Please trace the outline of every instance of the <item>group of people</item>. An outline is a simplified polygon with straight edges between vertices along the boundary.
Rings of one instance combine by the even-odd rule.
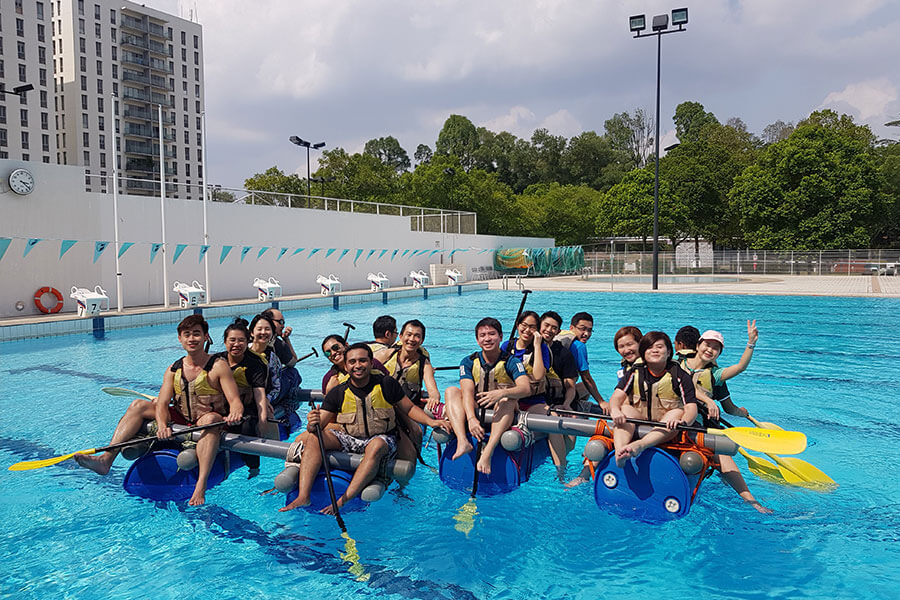
[[[739,362],[723,369],[716,362],[725,346],[721,332],[685,327],[677,333],[674,346],[666,333],[657,330],[644,334],[635,326],[622,327],[612,341],[622,359],[617,384],[608,401],[604,400],[591,373],[586,346],[593,334],[593,318],[588,312],[577,312],[563,331],[563,318],[555,312],[524,311],[517,317],[514,334],[504,341],[501,322],[487,316],[474,327],[477,350],[459,361],[459,385],[446,388],[442,402],[429,352],[423,346],[427,327],[416,318],[398,328],[395,318],[386,315],[374,320],[372,341],[351,344],[340,334],[327,335],[320,345],[331,366],[322,379],[323,403],[307,413],[307,429],[295,440],[288,461],[300,461],[298,497],[281,510],[285,511],[309,504],[312,485],[321,466],[322,447],[364,455],[346,491],[336,500],[339,508],[360,493],[377,475],[384,458],[421,459],[422,426],[452,431],[457,439],[454,461],[474,450],[469,434],[480,444],[476,467],[481,473],[490,474],[492,457],[504,431],[512,426],[516,411],[567,415],[566,411],[600,413],[611,417],[616,461],[620,466],[649,448],[674,438],[677,426],[700,420],[717,427],[721,408],[729,414],[748,416],[731,399],[725,382],[748,368],[759,333],[754,322],[748,321],[748,342]],[[187,355],[167,369],[159,395],[166,402],[134,400],[117,427],[112,444],[134,437],[146,419],[155,419],[159,439],[171,438],[170,423],[208,424],[220,422],[263,437],[274,437],[277,431],[271,422],[277,408],[294,410],[290,400],[301,379],[290,372],[297,360],[281,311],[271,310],[256,316],[249,325],[238,319],[225,330],[226,352],[210,356],[204,346],[209,327],[200,315],[187,317],[178,327],[179,338]],[[202,504],[209,472],[218,447],[220,428],[205,431],[198,442],[199,478],[190,504]],[[758,511],[770,512],[752,496],[732,457],[716,456],[724,480]],[[564,481],[568,454],[574,446],[574,437],[554,434],[547,437],[559,480]],[[112,450],[96,457],[76,456],[81,465],[105,475],[116,455]],[[651,432],[636,440],[633,418],[660,422]],[[592,466],[586,460],[584,470],[565,485],[572,487],[589,480]],[[493,409],[488,437],[484,410]]]

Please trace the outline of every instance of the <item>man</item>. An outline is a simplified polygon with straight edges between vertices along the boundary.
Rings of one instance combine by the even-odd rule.
[[[243,406],[227,360],[208,355],[203,347],[209,332],[208,324],[201,315],[189,315],[178,326],[178,339],[187,354],[166,369],[158,399],[153,401],[134,400],[120,421],[111,440],[110,445],[131,439],[139,432],[145,420],[156,419],[157,437],[163,441],[174,438],[170,422],[186,425],[204,425],[223,422],[233,426],[242,420]],[[199,474],[189,506],[204,505],[207,481],[218,450],[221,428],[215,427],[203,431],[196,447],[199,465]],[[75,460],[81,466],[103,475],[108,473],[118,451],[113,449],[97,456],[76,455]]]
[[[397,447],[397,422],[394,407],[398,408],[418,423],[450,431],[448,423],[430,418],[407,398],[397,381],[390,377],[372,373],[373,353],[366,343],[355,343],[345,351],[345,364],[350,377],[327,394],[320,408],[309,411],[307,430],[296,439],[302,446],[297,498],[280,511],[286,511],[310,504],[310,490],[323,461],[315,428],[320,427],[326,450],[340,450],[364,455],[345,492],[337,500],[338,508],[353,499],[374,479],[383,458],[393,456]],[[320,511],[329,515],[333,508],[329,505]],[[328,428],[337,419],[338,428]]]
[[[395,319],[392,316],[384,315],[377,318],[373,323],[373,331],[374,341],[367,343],[373,352],[378,352],[386,348],[392,347],[398,338],[397,324]]]
[[[455,460],[474,449],[468,439],[467,430],[480,442],[484,439],[485,433],[481,423],[475,412],[476,404],[483,409],[493,408],[493,419],[490,436],[476,465],[480,473],[491,474],[491,457],[503,433],[511,426],[518,398],[528,397],[531,393],[530,381],[525,368],[520,360],[501,350],[502,326],[495,318],[487,317],[480,320],[475,327],[476,340],[481,350],[464,358],[460,364],[460,386],[448,388],[445,392],[445,399],[451,424],[457,439],[457,450],[451,459]]]
[[[277,397],[273,403],[273,407],[279,414],[293,412],[299,407],[299,400],[293,396],[298,389],[303,379],[295,367],[298,358],[290,339],[292,328],[286,325],[283,313],[278,309],[273,308],[260,313],[272,322],[275,329],[274,350],[284,368],[281,373],[280,390]]]
[[[579,375],[575,360],[570,351],[559,341],[554,338],[560,333],[562,319],[559,314],[554,311],[546,311],[540,318],[540,324],[539,333],[550,349],[551,363],[547,365],[548,399],[548,404],[551,408],[551,415],[553,406],[561,406],[566,409],[572,410],[572,404],[576,397],[576,381]],[[574,447],[576,441],[574,436],[562,436],[563,444],[555,437],[549,437],[551,455],[557,468],[557,473],[561,480],[564,475],[567,463],[567,455]]]
[[[585,401],[588,396],[592,397],[604,413],[608,413],[609,405],[602,397],[590,372],[586,343],[591,338],[593,330],[593,318],[588,312],[578,312],[572,317],[569,330],[559,334],[556,339],[569,349],[575,360],[582,381],[578,383],[576,389],[578,397],[582,402],[581,410],[592,411],[591,405]]]

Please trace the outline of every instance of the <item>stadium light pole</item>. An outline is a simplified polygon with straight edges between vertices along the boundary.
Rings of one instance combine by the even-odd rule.
[[[319,150],[327,144],[324,142],[314,143],[302,139],[295,135],[290,137],[289,141],[294,144],[303,147],[307,148],[307,197],[309,198],[311,194],[310,189],[310,148]]]
[[[629,20],[630,31],[634,33],[635,38],[657,37],[657,60],[655,134],[655,174],[654,197],[653,236],[653,257],[652,290],[658,290],[659,258],[659,162],[660,112],[661,49],[661,36],[664,34],[682,32],[688,21],[688,9],[684,8],[672,9],[672,25],[679,29],[668,29],[669,23],[668,15],[664,14],[653,17],[651,25],[651,33],[640,33],[646,29],[646,18],[644,14],[631,16]]]

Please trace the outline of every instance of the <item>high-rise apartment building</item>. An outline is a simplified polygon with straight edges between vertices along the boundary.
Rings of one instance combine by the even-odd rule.
[[[123,193],[159,194],[160,160],[160,107],[161,111],[163,159],[168,195],[183,198],[202,197],[202,113],[204,105],[202,29],[199,24],[124,0],[0,0],[0,37],[9,39],[8,23],[15,22],[17,36],[26,50],[17,52],[18,80],[35,85],[35,92],[26,92],[24,101],[6,94],[6,122],[10,121],[12,103],[35,114],[16,114],[16,127],[7,126],[8,157],[83,166],[88,191],[107,191],[116,160]],[[8,54],[11,44],[4,38],[0,69],[12,67]],[[47,108],[47,95],[52,95],[53,107]]]

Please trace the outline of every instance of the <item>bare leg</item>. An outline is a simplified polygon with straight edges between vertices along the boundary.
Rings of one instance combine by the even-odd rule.
[[[721,468],[722,478],[739,494],[741,498],[759,512],[765,514],[771,514],[773,511],[759,503],[750,491],[735,462],[731,456],[723,455],[717,455]]]
[[[339,508],[349,501],[356,497],[362,490],[367,485],[374,479],[380,464],[381,460],[388,451],[388,447],[385,441],[380,438],[375,438],[366,446],[363,458],[354,474],[352,479],[346,490],[337,500],[337,504]],[[329,505],[319,511],[326,514],[332,514],[333,510],[333,506]]]
[[[635,425],[627,422],[620,426],[616,424],[613,428],[613,436],[616,455],[616,465],[620,468],[625,465],[626,456],[620,457],[633,438],[635,429]],[[626,417],[634,418],[637,412],[631,407],[626,405],[621,408]]]
[[[204,431],[197,443],[196,450],[198,458],[198,477],[193,494],[188,503],[192,506],[197,506],[205,503],[205,493],[210,472],[218,450],[221,432],[221,428],[212,428]],[[197,425],[203,425],[224,422],[223,417],[217,413],[208,413],[197,420]]]
[[[450,387],[445,390],[444,398],[445,400],[445,410],[449,419],[457,441],[457,448],[452,458],[454,460],[472,451],[473,447],[468,440],[466,425],[466,413],[463,404],[462,394],[460,389],[456,387]]]
[[[154,419],[156,414],[156,407],[155,402],[137,399],[132,402],[119,422],[111,440],[110,445],[132,439],[139,431],[145,420]],[[106,475],[109,471],[113,462],[119,451],[115,450],[105,452],[97,456],[92,456],[76,454],[74,459],[80,466],[92,470],[101,475]]]
[[[398,437],[397,458],[416,462],[422,439],[421,427],[406,414],[398,411],[397,417],[400,422],[398,422],[400,433]]]
[[[298,487],[298,496],[294,501],[279,510],[283,512],[295,509],[310,504],[310,492],[315,479],[322,465],[322,454],[320,449],[317,435],[310,432],[303,432],[296,438],[303,441],[303,451],[301,459]],[[323,432],[323,439],[327,449],[340,449],[340,444],[336,437],[326,428]]]
[[[494,451],[499,443],[502,435],[512,424],[517,403],[513,400],[507,399],[503,399],[495,405],[494,410],[490,436],[483,449],[482,454],[476,466],[479,471],[485,474],[490,474],[491,470],[491,459]]]
[[[562,434],[549,434],[547,439],[552,459],[557,468],[557,474],[562,482],[567,464],[567,458],[568,450],[565,438]],[[539,414],[555,414],[548,410],[546,404],[538,404],[530,406],[527,412]]]

